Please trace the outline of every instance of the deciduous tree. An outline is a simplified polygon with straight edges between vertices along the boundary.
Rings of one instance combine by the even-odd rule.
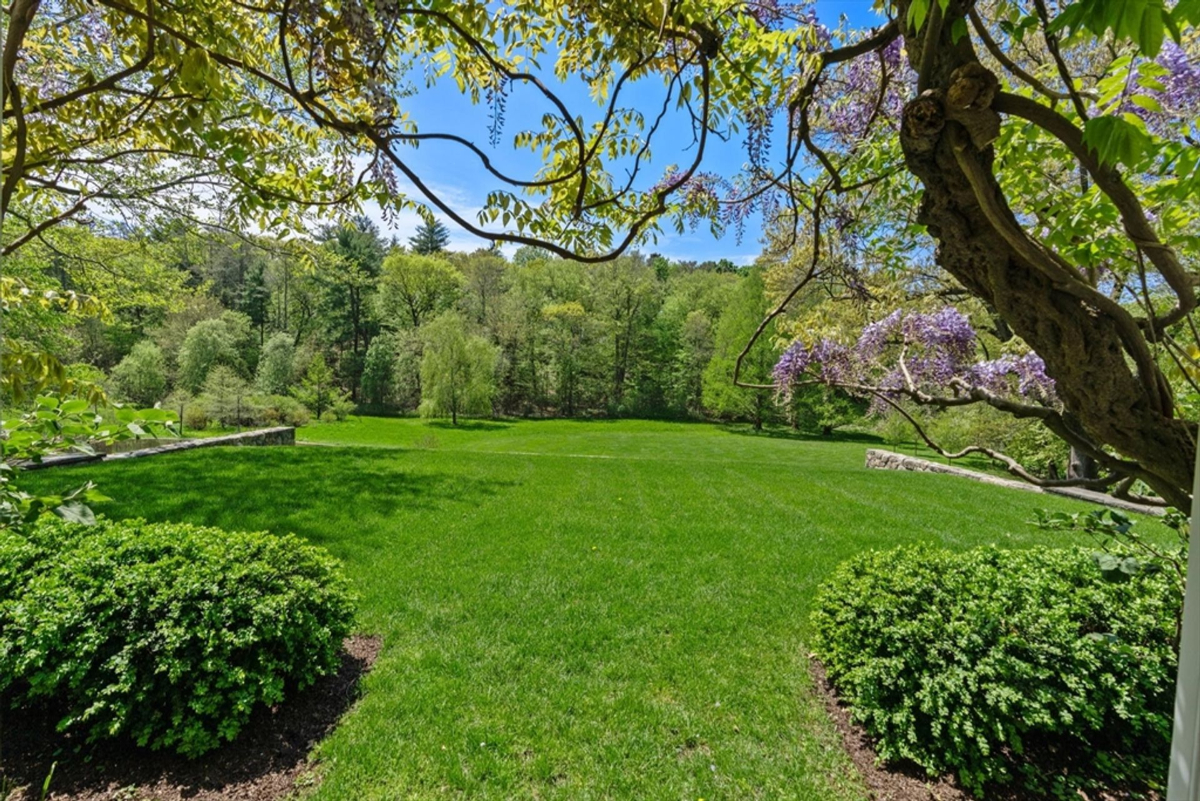
[[[496,348],[481,337],[467,333],[464,319],[455,312],[447,312],[429,323],[424,330],[425,348],[421,366],[421,414],[425,417],[443,417],[449,415],[453,424],[457,425],[459,414],[486,414],[491,412],[491,402],[495,389]]]
[[[152,406],[162,400],[166,393],[168,384],[165,359],[160,348],[150,340],[143,340],[134,345],[133,349],[113,370],[112,377],[121,398],[144,407]]]

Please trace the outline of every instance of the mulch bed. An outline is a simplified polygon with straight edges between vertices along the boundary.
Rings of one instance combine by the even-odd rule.
[[[78,749],[50,726],[40,728],[16,725],[11,713],[5,718],[4,767],[20,787],[11,801],[36,801],[51,764],[57,760],[48,798],[58,801],[182,801],[271,801],[291,794],[301,776],[311,781],[309,753],[318,742],[328,735],[358,698],[358,684],[378,656],[382,641],[377,637],[354,636],[346,640],[339,671],[273,709],[257,711],[235,741],[194,760],[125,745],[109,744]]]
[[[824,668],[815,658],[809,662],[817,691],[824,702],[826,710],[842,738],[844,747],[866,783],[873,801],[973,801],[973,797],[956,784],[952,776],[930,779],[918,765],[879,765],[870,739],[862,727],[852,722],[848,708],[842,704],[827,677]]]
[[[841,701],[818,660],[811,658],[810,669],[816,689],[823,701],[827,712],[841,736],[845,749],[863,777],[873,801],[976,801],[976,797],[962,788],[953,776],[930,778],[924,769],[913,763],[879,764],[870,738],[862,727],[852,722],[849,710]],[[1136,791],[1128,788],[1107,788],[1103,790],[1079,794],[1080,801],[1127,801],[1132,798],[1144,801],[1162,801],[1160,793],[1142,788]],[[1031,750],[1041,752],[1045,763],[1061,770],[1078,770],[1083,768],[1078,759],[1058,751],[1048,742]],[[1032,796],[1022,788],[1006,785],[988,787],[987,801],[1029,801]]]

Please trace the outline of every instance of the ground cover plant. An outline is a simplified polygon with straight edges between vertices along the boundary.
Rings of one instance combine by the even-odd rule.
[[[107,515],[294,533],[341,559],[361,601],[356,627],[385,643],[357,708],[316,752],[321,763],[317,799],[469,798],[737,798],[862,799],[866,795],[815,692],[809,669],[812,603],[816,589],[840,562],[863,550],[919,542],[957,550],[998,542],[1013,548],[1088,542],[1080,533],[1039,531],[1027,524],[1037,508],[1081,512],[1083,504],[938,476],[865,470],[863,440],[793,436],[788,430],[640,421],[475,421],[454,426],[409,419],[362,418],[300,429],[301,437],[326,443],[320,447],[217,449],[67,469],[98,481],[115,500],[103,508]]]

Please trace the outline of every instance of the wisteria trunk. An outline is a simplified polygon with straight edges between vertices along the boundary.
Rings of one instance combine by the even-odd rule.
[[[925,187],[918,218],[938,242],[936,261],[972,293],[989,304],[1043,359],[1063,403],[1065,421],[1093,441],[1112,447],[1139,467],[1134,473],[1170,503],[1190,511],[1196,425],[1173,417],[1169,403],[1156,402],[1145,386],[1162,376],[1140,376],[1132,369],[1117,324],[1110,316],[1084,303],[1016,249],[996,225],[996,209],[1006,225],[1019,226],[993,173],[994,152],[987,129],[998,130],[999,116],[990,106],[997,81],[979,62],[968,37],[952,40],[953,21],[965,15],[961,0],[951,0],[940,25],[932,17],[918,33],[901,26],[913,67],[925,63],[927,90],[905,107],[902,138],[907,166]],[[977,193],[959,161],[972,158],[985,176],[985,186]],[[939,33],[930,40],[934,51],[926,58],[926,37],[931,25]],[[905,21],[911,0],[899,0],[898,18]],[[980,199],[987,200],[994,214],[990,220]]]

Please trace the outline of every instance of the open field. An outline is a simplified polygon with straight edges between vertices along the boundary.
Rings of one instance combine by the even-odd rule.
[[[1015,492],[939,475],[867,471],[862,464],[867,441],[800,439],[708,425],[628,421],[471,422],[457,428],[408,419],[364,418],[301,429],[300,437],[326,447],[210,449],[126,462],[57,469],[31,477],[38,487],[93,477],[114,500],[104,513],[300,534],[343,560],[362,600],[357,628],[383,637],[383,648],[358,707],[318,750],[324,776],[317,799],[474,798],[859,799],[865,791],[813,691],[808,671],[807,617],[814,590],[837,563],[862,549],[925,541],[956,549],[992,543],[1010,547],[1070,540],[1026,525],[1035,508],[1075,510],[1089,507],[1060,498]]]

